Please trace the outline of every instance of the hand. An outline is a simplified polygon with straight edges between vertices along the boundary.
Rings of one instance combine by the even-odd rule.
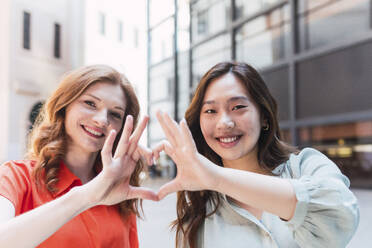
[[[177,168],[177,174],[176,178],[161,187],[158,194],[160,200],[170,193],[183,190],[193,191],[210,189],[214,187],[215,181],[216,165],[200,154],[198,152],[191,133],[184,119],[178,124],[170,118],[168,114],[160,112],[157,112],[157,117],[164,132],[167,139],[155,147],[153,151],[155,158],[158,158],[160,151],[164,150],[176,164]]]
[[[118,143],[114,156],[112,156],[112,150],[116,135],[114,130],[111,131],[105,142],[101,153],[103,168],[100,174],[90,182],[95,185],[95,193],[98,203],[97,205],[112,205],[128,199],[139,198],[154,200],[158,200],[157,194],[149,189],[142,187],[133,186],[129,184],[131,176],[135,168],[137,162],[140,158],[140,154],[137,149],[137,145],[142,133],[145,128],[148,121],[148,117],[144,118],[132,135],[131,134],[133,127],[133,116],[128,115],[126,119],[122,134]]]
[[[137,156],[141,158],[147,165],[152,165],[154,164],[153,155],[153,151],[149,148],[138,144],[137,148],[134,155],[132,156]]]

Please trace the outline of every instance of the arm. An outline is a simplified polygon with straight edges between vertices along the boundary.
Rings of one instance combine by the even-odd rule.
[[[225,194],[246,204],[254,207],[274,214],[284,219],[289,219],[293,216],[296,205],[296,197],[292,186],[288,180],[235,169],[225,168],[216,165],[200,154],[198,153],[190,132],[185,121],[181,121],[180,126],[175,122],[166,114],[158,113],[157,116],[168,140],[156,148],[154,152],[156,157],[160,150],[163,150],[176,162],[178,171],[175,179],[162,187],[159,192],[159,197],[162,198],[166,195],[173,192],[183,190],[213,190]]]
[[[181,190],[214,190],[228,195],[244,203],[269,212],[288,220],[287,225],[293,233],[293,238],[302,247],[306,247],[310,244],[314,247],[345,247],[355,232],[359,221],[359,212],[356,198],[348,188],[349,184],[347,179],[331,161],[320,153],[313,149],[305,149],[297,156],[291,157],[290,163],[295,176],[285,179],[273,177],[232,169],[219,167],[198,153],[187,125],[183,119],[178,126],[168,115],[159,113],[158,118],[168,140],[159,145],[154,151],[156,158],[160,150],[164,150],[177,164],[178,173],[175,179],[162,187],[159,192],[160,199],[169,193]]]
[[[221,167],[217,166],[216,169],[216,180],[217,184],[213,185],[209,189],[225,194],[246,204],[271,213],[280,217],[283,219],[287,220],[291,219],[294,214],[297,201],[294,189],[288,180],[271,176],[263,175],[255,173],[228,168]]]
[[[64,224],[77,215],[86,209],[89,205],[86,201],[82,201],[83,197],[82,190],[75,188],[61,197],[17,217],[14,217],[14,207],[10,201],[4,197],[1,197],[0,204],[1,216],[3,221],[0,225],[0,243],[6,247],[35,247],[54,233]]]
[[[139,154],[135,153],[138,141],[147,122],[147,118],[141,123],[131,137],[130,135],[133,125],[133,120],[130,115],[126,121],[123,132],[114,156],[112,156],[112,149],[115,138],[115,132],[111,132],[105,142],[102,153],[103,170],[93,180],[79,187],[75,187],[61,197],[41,206],[21,215],[14,217],[14,207],[11,202],[4,197],[0,198],[0,208],[1,212],[0,217],[2,221],[0,224],[0,243],[5,247],[34,247],[38,245],[54,233],[64,224],[85,210],[97,205],[113,205],[128,199],[140,198],[156,200],[157,196],[150,190],[140,187],[134,187],[129,184],[129,180],[139,158]]]

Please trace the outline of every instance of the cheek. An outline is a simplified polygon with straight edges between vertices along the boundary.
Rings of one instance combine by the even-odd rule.
[[[202,118],[200,120],[200,127],[203,135],[205,139],[209,137],[212,132],[213,128],[212,130],[212,124],[211,122],[206,120]]]

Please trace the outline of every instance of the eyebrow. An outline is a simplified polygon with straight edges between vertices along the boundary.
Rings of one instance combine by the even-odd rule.
[[[89,94],[85,94],[92,97],[99,101],[100,101],[102,100],[98,97],[88,93]],[[122,107],[118,106],[115,106],[114,108],[122,111],[125,112],[125,111]]]
[[[229,104],[231,102],[233,102],[239,100],[244,100],[249,101],[248,97],[244,96],[234,96],[236,97],[232,97],[228,99]],[[214,100],[207,100],[209,101],[204,101],[202,105],[202,106],[206,104],[215,104],[216,101]]]

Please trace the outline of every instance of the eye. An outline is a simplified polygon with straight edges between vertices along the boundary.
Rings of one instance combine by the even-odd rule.
[[[236,110],[247,107],[244,105],[237,105],[233,107],[232,110]]]
[[[216,111],[212,109],[208,109],[204,111],[204,113],[209,114],[216,113]]]
[[[89,100],[86,100],[83,102],[91,107],[95,107],[96,106],[94,102]]]
[[[116,112],[111,112],[111,115],[115,118],[121,120],[122,118],[120,114]]]

